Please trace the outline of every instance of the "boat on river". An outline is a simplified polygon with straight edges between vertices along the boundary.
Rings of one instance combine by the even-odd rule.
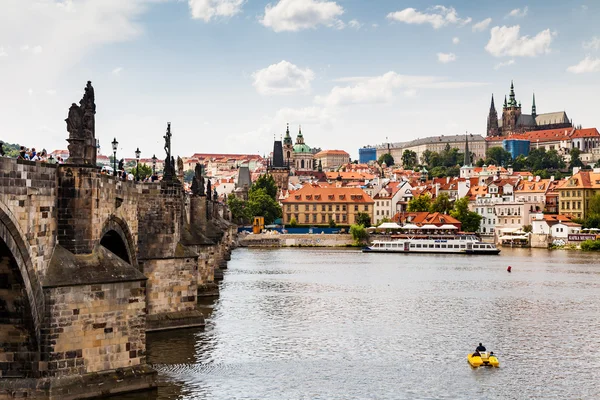
[[[480,352],[480,355],[472,355],[475,353],[471,353],[467,355],[467,360],[471,366],[476,368],[482,366],[499,367],[499,361],[495,355],[491,355],[486,352]]]
[[[441,253],[484,255],[499,254],[500,250],[493,244],[480,241],[476,235],[426,236],[421,235],[387,240],[376,240],[369,246],[362,249],[363,252],[382,253]]]

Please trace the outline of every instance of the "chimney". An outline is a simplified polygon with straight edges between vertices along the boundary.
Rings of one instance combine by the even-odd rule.
[[[553,182],[555,179],[555,177],[553,176],[550,177],[550,182]]]

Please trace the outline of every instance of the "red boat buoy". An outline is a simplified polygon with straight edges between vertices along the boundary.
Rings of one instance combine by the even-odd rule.
[[[507,271],[508,272],[510,273],[512,268],[511,266],[508,266]]]

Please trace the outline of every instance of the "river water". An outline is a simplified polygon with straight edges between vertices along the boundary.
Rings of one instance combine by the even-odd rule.
[[[159,373],[159,390],[121,397],[125,399],[461,399],[600,399],[600,265],[597,254],[531,249],[504,249],[499,256],[367,254],[345,249],[285,249],[269,250],[239,249],[234,252],[223,281],[219,298],[207,308],[207,328],[148,334],[148,360]],[[465,358],[480,342],[499,356],[499,369],[471,369]],[[505,270],[512,265],[512,274]]]

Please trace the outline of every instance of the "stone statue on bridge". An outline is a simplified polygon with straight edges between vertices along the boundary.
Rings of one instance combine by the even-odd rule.
[[[183,161],[179,155],[177,158],[177,176],[180,181],[183,182],[184,170],[184,168]]]
[[[208,179],[206,187],[207,200],[212,200],[211,182],[210,179]]]
[[[205,196],[205,183],[203,175],[203,168],[200,163],[196,163],[195,170],[195,174],[192,181],[192,185],[191,189],[193,195],[200,196]]]
[[[172,138],[171,129],[171,124],[169,121],[167,124],[167,129],[166,133],[164,137],[165,141],[164,147],[166,154],[165,162],[163,170],[163,181],[170,182],[174,180],[176,175],[174,158],[171,154],[171,136]]]
[[[83,96],[78,105],[74,103],[70,106],[68,116],[65,120],[69,134],[68,142],[69,158],[69,164],[75,164],[96,166],[97,145],[95,135],[95,116],[96,110],[94,90],[90,81],[88,81]]]

